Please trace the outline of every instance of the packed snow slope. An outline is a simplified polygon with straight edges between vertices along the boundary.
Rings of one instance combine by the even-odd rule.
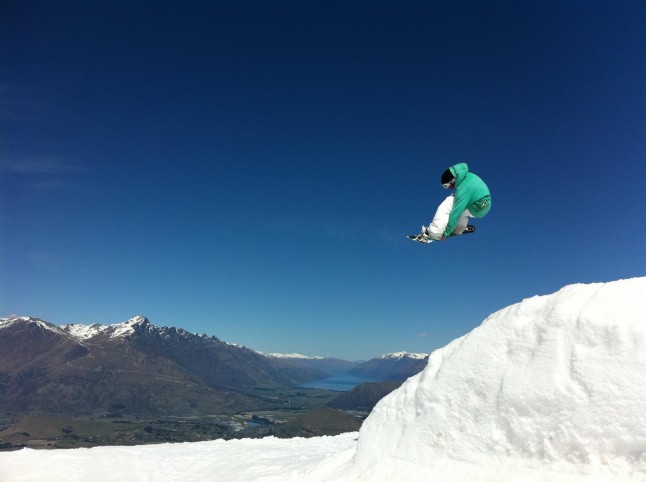
[[[613,482],[646,481],[646,277],[600,284],[566,286],[555,294],[530,298],[489,316],[478,328],[431,354],[427,368],[385,398],[374,409],[357,434],[312,439],[219,441],[190,444],[47,451],[24,450],[17,453],[0,453],[0,481],[81,480],[110,481],[188,481],[409,482],[514,482]]]
[[[646,277],[602,284],[568,286],[549,296],[536,296],[491,315],[476,329],[432,354],[427,368],[380,402],[361,428],[355,467],[367,480],[389,480],[388,475],[411,481],[419,470],[428,474],[418,480],[504,480],[528,480],[531,472],[549,470],[564,474],[559,480],[575,480],[576,474],[608,475],[608,481],[634,476],[646,480]],[[446,475],[432,478],[433,473]]]

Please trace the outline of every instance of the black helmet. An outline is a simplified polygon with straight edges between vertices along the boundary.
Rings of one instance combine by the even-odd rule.
[[[451,183],[453,182],[455,178],[453,174],[450,169],[446,169],[443,173],[441,177],[441,183],[443,187],[447,188],[451,187]]]

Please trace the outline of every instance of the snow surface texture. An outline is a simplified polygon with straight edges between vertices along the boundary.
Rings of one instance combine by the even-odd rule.
[[[563,474],[559,479],[554,473],[544,480],[575,480],[576,475],[607,475],[607,480],[617,480],[635,473],[638,481],[646,479],[646,277],[603,284],[569,286],[552,295],[531,298],[493,314],[476,329],[432,354],[427,368],[380,402],[362,426],[355,465],[371,480],[395,466],[401,479],[406,463],[426,466],[428,472],[435,470],[451,476],[442,480],[469,480],[531,480],[526,472],[549,470]]]
[[[26,450],[0,453],[0,482],[221,482],[300,482],[306,480],[304,473],[335,455],[335,468],[351,459],[355,452],[357,432],[333,437],[278,439],[271,437],[260,439],[251,439],[137,446],[131,447],[99,447],[90,449]]]
[[[480,327],[431,354],[427,368],[379,403],[357,433],[311,439],[218,441],[187,444],[44,451],[27,450],[0,454],[0,481],[216,481],[247,482],[251,481],[346,482],[356,481],[499,482],[601,482],[646,481],[646,277],[601,284],[567,286],[553,295],[533,297],[489,316]]]

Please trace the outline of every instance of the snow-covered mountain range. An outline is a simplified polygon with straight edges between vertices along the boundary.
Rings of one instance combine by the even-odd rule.
[[[412,359],[419,360],[428,359],[429,355],[428,353],[418,353],[398,352],[393,353],[388,353],[380,355],[375,359],[386,360],[393,360]]]
[[[324,359],[324,357],[318,356],[308,356],[296,353],[287,354],[275,353],[266,353],[258,352],[268,357],[272,358],[289,359],[300,359],[315,360],[319,360]]]
[[[0,329],[7,328],[20,324],[30,323],[50,332],[62,335],[67,335],[80,342],[86,341],[99,336],[104,336],[112,339],[129,336],[134,334],[138,331],[145,330],[150,332],[157,331],[162,334],[171,329],[167,327],[159,328],[150,323],[146,317],[138,315],[124,322],[109,325],[95,324],[88,325],[82,324],[77,324],[55,325],[37,318],[25,316],[5,318],[0,318]],[[173,329],[181,336],[201,336],[196,334],[192,334],[182,329]],[[200,335],[207,338],[206,335]]]
[[[398,380],[402,381],[420,372],[425,367],[429,354],[419,353],[395,352],[380,355],[366,362],[351,362],[334,358],[316,357],[311,357],[298,354],[278,354],[274,353],[265,355],[271,358],[277,358],[296,365],[320,369],[331,375],[349,375],[377,380],[385,380],[389,381]]]
[[[249,388],[287,386],[326,377],[327,373],[312,367],[297,366],[278,359],[270,359],[250,349],[224,342],[215,337],[190,333],[180,328],[154,326],[146,317],[136,316],[125,322],[109,325],[53,325],[37,318],[17,317],[0,319],[0,373],[5,393],[4,408],[8,410],[74,413],[110,413],[117,407],[130,413],[154,414],[160,411],[184,415],[192,413],[225,413],[258,405],[258,400],[244,393]]]
[[[245,347],[225,342],[213,336],[191,333],[181,328],[156,326],[143,316],[136,316],[124,322],[106,325],[95,324],[87,325],[80,324],[54,325],[38,318],[24,317],[0,318],[0,375],[3,379],[5,409],[27,412],[82,414],[128,413],[153,415],[161,412],[182,416],[209,413],[225,413],[260,407],[259,398],[249,395],[249,390],[258,387],[292,387],[304,382],[348,373],[358,363],[332,358],[272,354],[264,355]],[[391,378],[393,362],[400,365],[416,358],[404,354],[386,354],[371,361],[372,371],[368,377],[379,379]],[[409,371],[399,371],[399,379],[403,380],[422,369],[422,364]]]
[[[90,325],[76,324],[71,324],[60,326],[63,330],[76,338],[80,340],[86,340],[102,334],[106,334],[112,338],[134,334],[136,326],[145,324],[148,320],[143,316],[136,316],[122,323],[108,325],[94,324]]]

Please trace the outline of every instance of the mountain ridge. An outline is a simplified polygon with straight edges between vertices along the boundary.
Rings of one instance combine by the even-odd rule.
[[[132,413],[218,413],[224,413],[266,405],[255,395],[248,393],[258,387],[291,386],[327,376],[323,371],[270,360],[248,348],[229,344],[214,337],[192,334],[180,328],[157,327],[144,317],[135,317],[124,323],[103,326],[55,325],[33,317],[0,318],[0,387],[5,395],[2,400],[4,410],[85,413],[107,413],[115,410]]]
[[[396,352],[381,355],[358,365],[351,369],[347,374],[363,377],[387,381],[404,380],[422,371],[428,363],[429,355],[420,353]]]

